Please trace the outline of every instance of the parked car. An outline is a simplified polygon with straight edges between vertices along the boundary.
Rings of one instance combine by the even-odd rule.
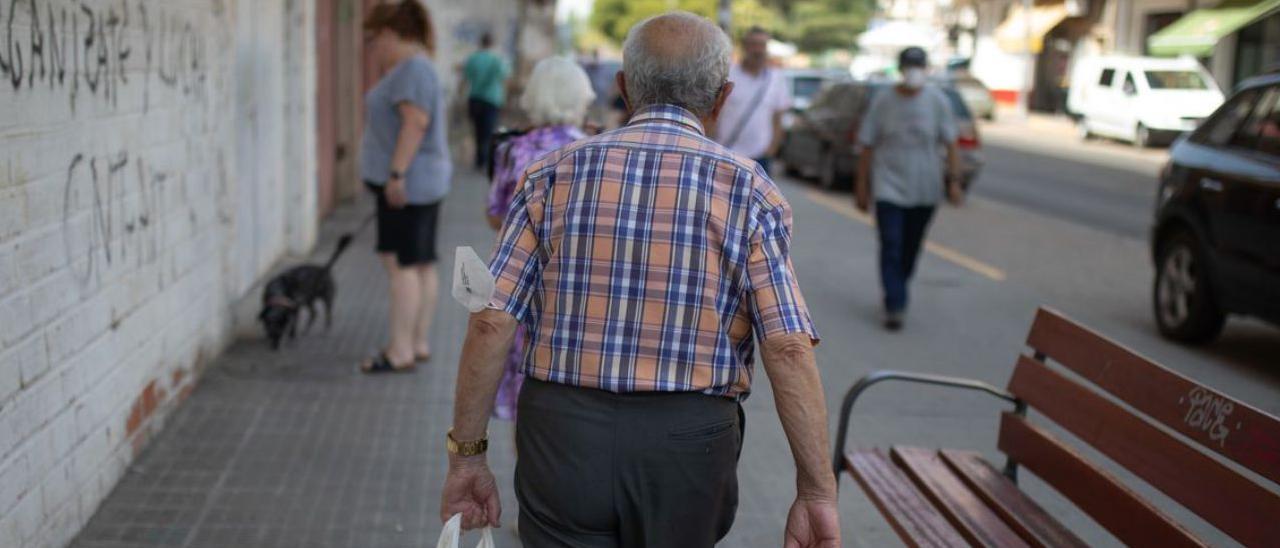
[[[848,82],[851,78],[847,73],[838,71],[818,69],[785,69],[781,71],[788,81],[788,87],[793,99],[793,108],[800,110],[805,110],[811,105],[814,97],[829,83]]]
[[[783,124],[784,128],[790,128],[794,123],[796,114],[808,109],[811,105],[814,97],[826,86],[834,82],[848,81],[850,78],[847,73],[817,69],[785,69],[781,72],[787,80],[787,85],[792,97],[791,109],[784,118]]]
[[[1220,332],[1228,314],[1247,314],[1280,324],[1280,73],[1248,80],[1239,86],[1236,94],[1197,130],[1175,144],[1161,174],[1156,215],[1151,241],[1154,260],[1153,307],[1157,327],[1165,337],[1191,343],[1212,341]]]
[[[797,121],[787,132],[780,156],[789,175],[816,178],[823,188],[847,188],[851,186],[856,172],[858,153],[855,143],[861,120],[874,93],[891,91],[892,83],[857,81],[830,85],[817,96],[809,109],[799,114]],[[958,145],[961,153],[964,175],[963,185],[967,189],[977,177],[983,163],[981,140],[972,114],[955,88],[944,86],[942,90],[950,102],[959,131]]]
[[[1082,137],[1103,136],[1132,142],[1139,147],[1170,142],[1180,134],[1193,130],[1223,102],[1223,94],[1209,73],[1194,58],[1178,58],[1174,59],[1108,56],[1082,59],[1073,70],[1067,105],[1069,111],[1077,117]]]
[[[989,88],[980,80],[970,75],[958,74],[952,76],[944,84],[955,88],[963,99],[965,104],[974,116],[990,121],[995,118],[995,100]]]

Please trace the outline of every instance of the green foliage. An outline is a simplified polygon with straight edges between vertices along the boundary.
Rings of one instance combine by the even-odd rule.
[[[834,48],[850,48],[859,32],[864,29],[870,13],[870,0],[734,0],[732,6],[735,38],[752,26],[760,26],[774,33],[781,39],[793,42],[804,52],[818,52]],[[716,18],[718,0],[595,0],[590,22],[592,27],[608,39],[621,43],[632,26],[650,16],[674,9],[686,10],[712,19]]]
[[[868,5],[862,0],[806,0],[790,3],[790,29],[783,37],[795,43],[800,50],[808,52],[819,52],[836,48],[851,49],[858,34],[864,30],[871,13]]]

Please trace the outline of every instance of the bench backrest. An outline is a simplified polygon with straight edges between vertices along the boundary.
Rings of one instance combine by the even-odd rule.
[[[1051,310],[1040,309],[1027,339],[1035,357],[1020,356],[1008,389],[1058,425],[1244,545],[1266,545],[1280,540],[1280,495],[1262,484],[1268,481],[1280,485],[1280,419],[1165,368]],[[1205,543],[1114,477],[1046,430],[1018,415],[1007,413],[1002,418],[999,449],[1049,483],[1124,543],[1166,546],[1199,546]],[[1257,482],[1223,462],[1224,457],[1266,479]],[[1075,374],[1076,378],[1047,365],[1053,362]]]

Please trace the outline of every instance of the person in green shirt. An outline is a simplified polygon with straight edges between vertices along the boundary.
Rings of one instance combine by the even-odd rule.
[[[496,127],[500,111],[505,101],[505,89],[506,81],[510,75],[510,69],[505,61],[493,48],[492,34],[486,33],[480,39],[480,49],[468,57],[463,68],[464,81],[468,88],[468,113],[473,126],[476,150],[475,165],[477,169],[484,169],[488,165],[492,137]]]

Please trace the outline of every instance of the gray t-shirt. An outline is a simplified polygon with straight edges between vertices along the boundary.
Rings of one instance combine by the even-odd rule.
[[[871,175],[875,200],[906,207],[935,205],[943,199],[945,146],[955,141],[957,134],[955,119],[947,99],[942,91],[932,86],[926,86],[913,96],[905,96],[892,88],[882,90],[873,97],[861,126],[858,141],[860,145],[874,147]]]
[[[441,200],[450,190],[452,167],[446,137],[445,99],[435,68],[426,56],[418,55],[403,61],[390,70],[365,96],[366,113],[361,152],[360,170],[362,179],[376,185],[383,185],[389,178],[392,157],[402,123],[398,108],[399,103],[408,102],[427,112],[430,117],[429,124],[418,150],[405,173],[405,185],[408,203],[418,205],[432,204]]]

